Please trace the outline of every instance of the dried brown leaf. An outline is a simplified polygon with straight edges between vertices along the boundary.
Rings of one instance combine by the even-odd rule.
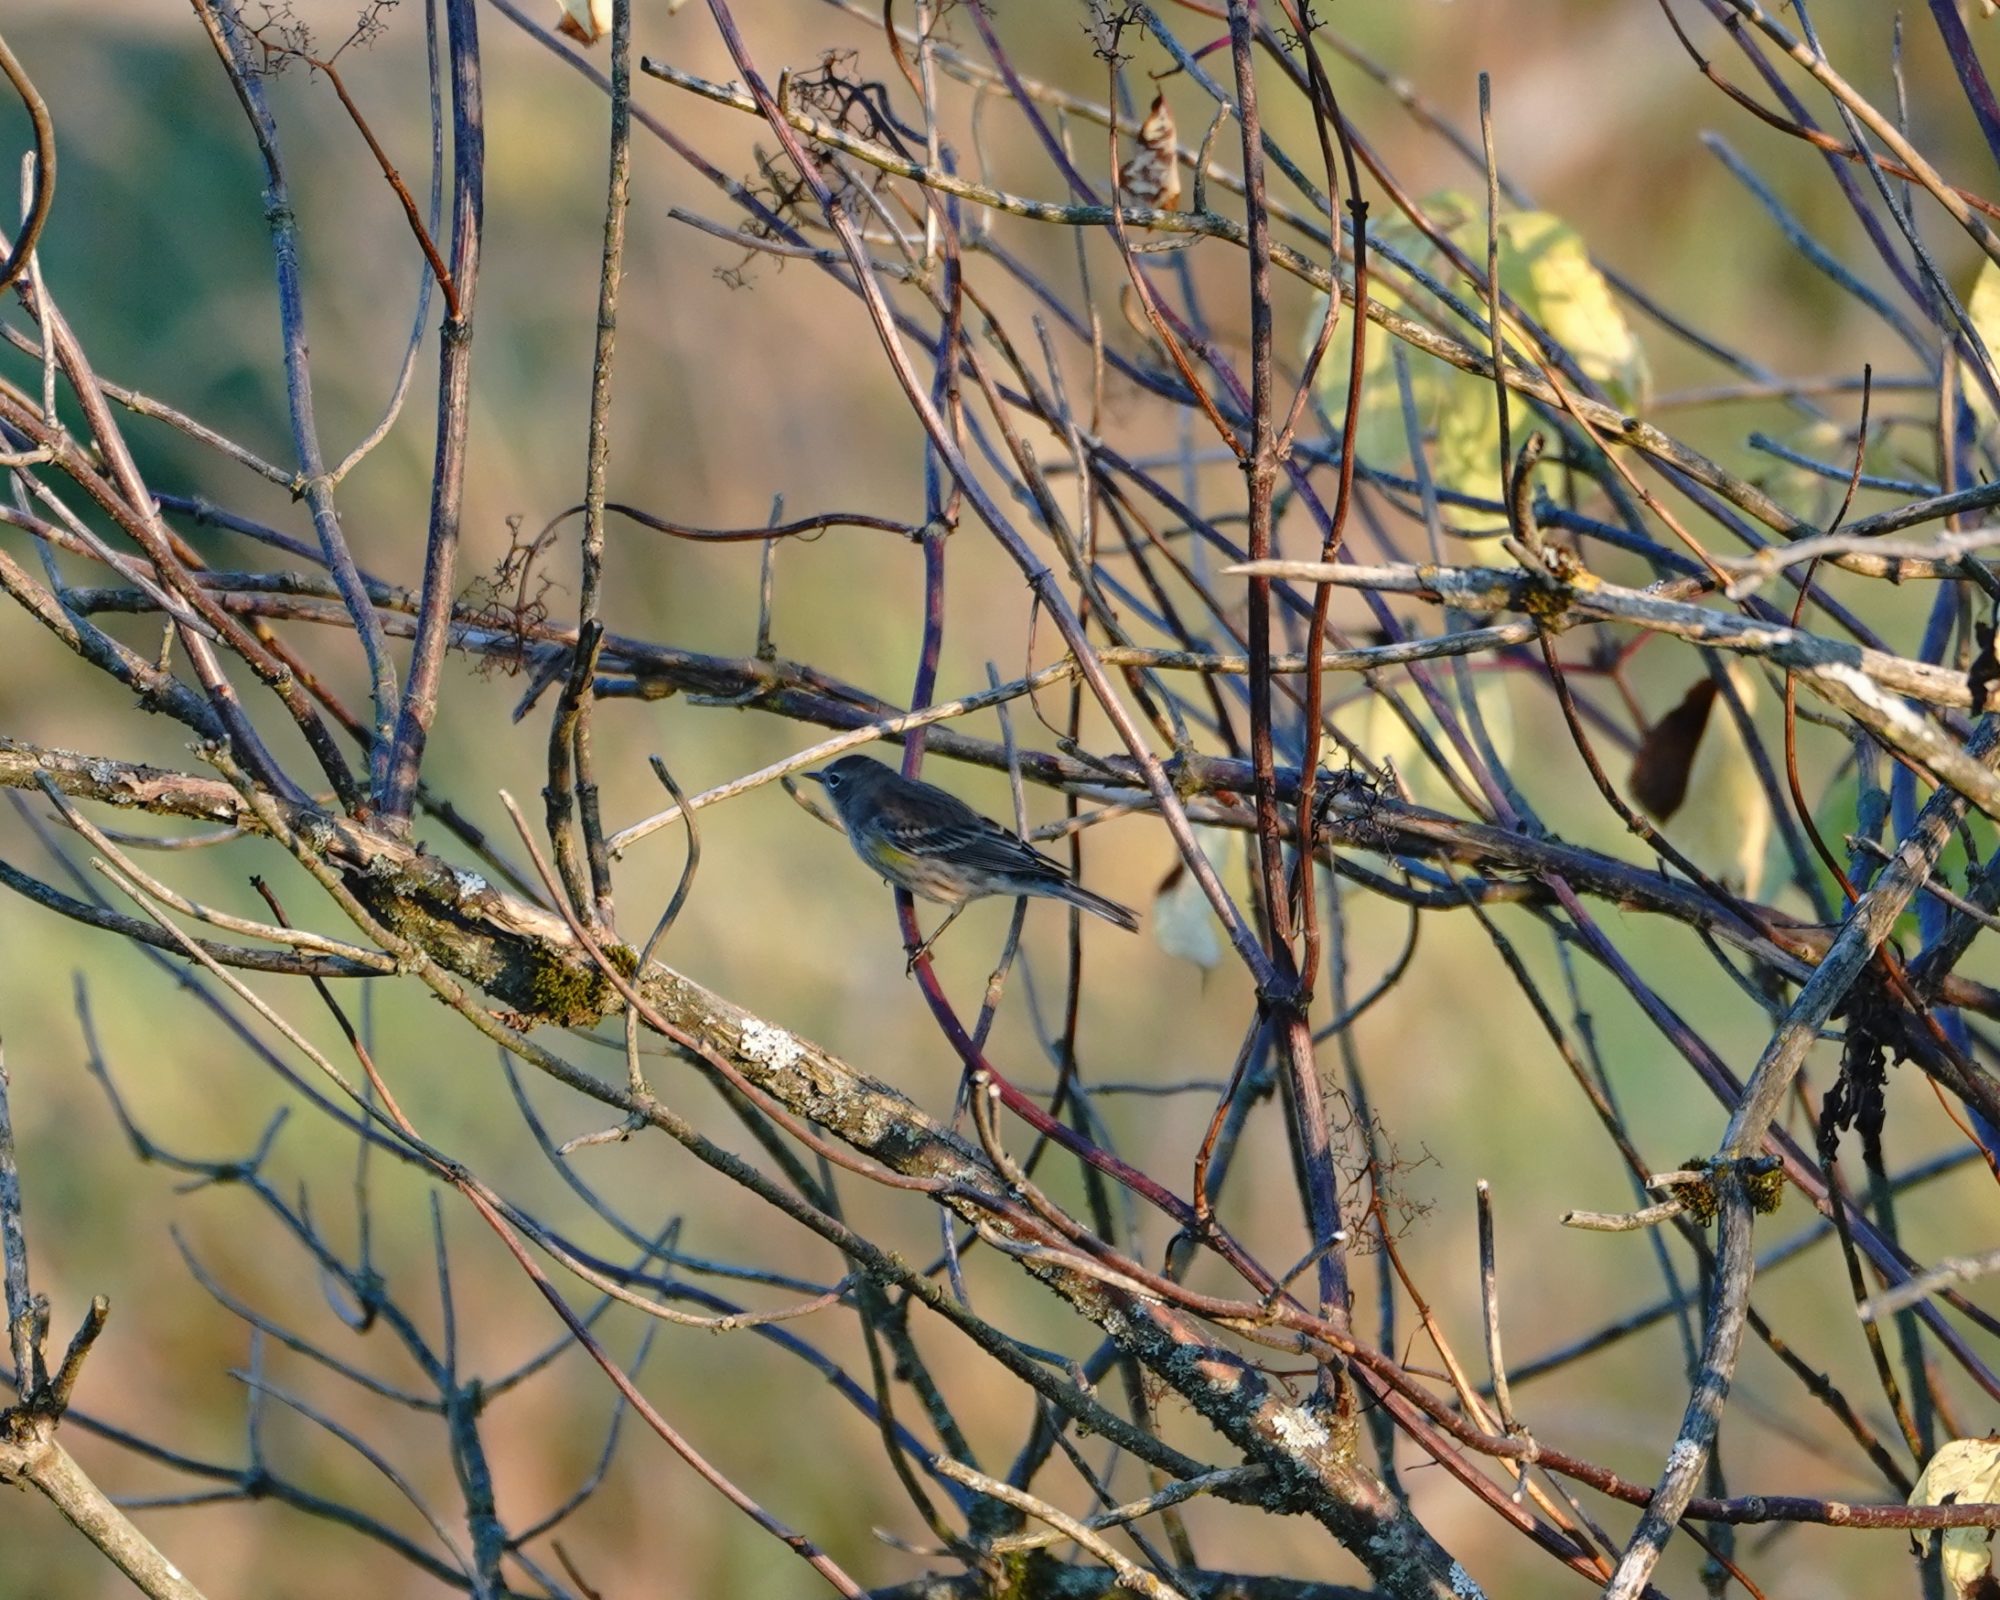
[[[1157,96],[1137,135],[1139,148],[1122,164],[1117,178],[1120,197],[1135,204],[1158,209],[1176,209],[1181,192],[1174,118],[1163,93]]]
[[[1628,788],[1633,798],[1656,822],[1666,823],[1685,801],[1695,757],[1717,696],[1717,684],[1706,676],[1695,683],[1677,706],[1646,731],[1634,759]]]

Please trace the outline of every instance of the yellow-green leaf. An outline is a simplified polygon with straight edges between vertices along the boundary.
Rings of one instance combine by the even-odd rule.
[[[2000,359],[2000,264],[1984,260],[1966,302],[1967,315],[1988,351]],[[1996,413],[1984,385],[1969,375],[1962,386],[1981,432],[1990,432],[1996,423]]]
[[[1155,940],[1166,953],[1211,971],[1219,965],[1224,957],[1221,924],[1200,885],[1182,861],[1177,860],[1157,892],[1150,924]],[[1245,835],[1238,830],[1199,826],[1194,831],[1204,853],[1226,887],[1243,875],[1247,858]]]
[[[1643,350],[1576,232],[1549,212],[1508,212],[1499,217],[1500,282],[1505,294],[1576,361],[1578,367],[1625,411],[1642,410],[1650,384]],[[1494,501],[1503,498],[1497,399],[1490,381],[1468,374],[1413,348],[1405,350],[1412,402],[1432,479],[1441,490]],[[1414,467],[1388,336],[1375,329],[1366,349],[1355,443],[1359,459],[1379,469],[1411,475]],[[1465,299],[1481,300],[1441,250],[1413,225],[1398,221],[1375,228],[1371,235]],[[1423,211],[1473,261],[1484,261],[1486,233],[1484,203],[1446,192],[1426,200]],[[1387,307],[1436,321],[1462,338],[1468,330],[1427,291],[1415,290],[1409,298],[1380,278],[1371,284],[1371,296]],[[1320,400],[1330,416],[1341,416],[1347,395],[1348,364],[1330,353],[1317,375]],[[1446,504],[1446,521],[1483,536],[1505,531],[1497,516]]]
[[[1355,735],[1362,752],[1375,762],[1389,762],[1418,805],[1459,812],[1464,807],[1449,779],[1423,749],[1415,732],[1382,694],[1370,695]],[[1516,735],[1511,693],[1511,675],[1503,671],[1485,671],[1472,673],[1474,699],[1495,754],[1503,764],[1513,757]],[[1396,684],[1398,696],[1462,783],[1476,788],[1462,758],[1415,687],[1406,680]],[[1430,668],[1451,703],[1458,704],[1455,680],[1447,668]]]
[[[1846,479],[1829,477],[1779,458],[1760,457],[1762,465],[1753,478],[1769,495],[1804,520],[1821,525],[1829,521],[1848,492]],[[1797,454],[1850,469],[1855,448],[1850,429],[1829,419],[1814,419],[1791,431],[1780,441]],[[1868,445],[1861,455],[1864,473],[1892,477],[1922,470],[1898,455],[1890,431],[1872,427]],[[1984,392],[1968,385],[1976,411]]]
[[[1643,408],[1651,381],[1641,346],[1612,297],[1608,283],[1590,261],[1582,237],[1556,217],[1543,211],[1502,216],[1499,225],[1502,288],[1575,360],[1580,370],[1602,387],[1613,404],[1627,411]]]

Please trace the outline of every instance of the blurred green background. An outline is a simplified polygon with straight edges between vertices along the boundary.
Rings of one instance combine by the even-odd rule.
[[[176,983],[117,942],[12,899],[0,915],[0,1001],[37,1277],[64,1338],[93,1292],[114,1306],[78,1399],[88,1413],[210,1461],[243,1459],[249,1331],[191,1284],[177,1237],[230,1292],[391,1383],[417,1382],[384,1330],[344,1331],[309,1260],[247,1195],[136,1161],[84,1060],[79,986],[132,1114],[167,1149],[209,1161],[245,1155],[294,1095]],[[1329,20],[1464,127],[1488,70],[1501,160],[1514,180],[1676,313],[1782,374],[1912,370],[1890,334],[1796,255],[1697,138],[1717,128],[1860,277],[1886,283],[1815,154],[1752,121],[1699,79],[1654,8],[1559,0],[1341,5]],[[260,168],[236,102],[194,19],[171,6],[14,3],[5,31],[57,117],[62,179],[42,257],[49,287],[102,374],[186,410],[277,462],[290,452]],[[636,138],[610,494],[681,522],[732,527],[831,508],[922,520],[921,442],[857,304],[810,266],[756,260],[731,284],[743,252],[666,219],[673,204],[736,222],[716,192],[642,131]],[[1430,919],[1408,978],[1353,1034],[1412,1217],[1400,1247],[1462,1358],[1478,1349],[1472,1184],[1495,1184],[1509,1352],[1525,1359],[1654,1298],[1660,1279],[1644,1244],[1559,1229],[1562,1209],[1626,1205],[1624,1174],[1488,942],[1469,921]],[[481,8],[489,153],[462,574],[469,581],[581,493],[604,187],[605,101],[493,9]],[[904,970],[887,895],[841,846],[770,788],[702,813],[703,871],[662,958],[765,1017],[807,1034],[943,1114],[957,1071]],[[923,1540],[863,1418],[770,1343],[662,1327],[643,1377],[649,1396],[721,1467],[872,1584],[924,1569],[869,1530]],[[320,436],[336,459],[379,418],[407,335],[422,265],[398,209],[328,85],[297,67],[270,81],[299,215]],[[605,1596],[812,1595],[818,1582],[630,1422],[616,1466],[561,1539]],[[489,1046],[410,984],[376,984],[368,1006],[378,1060],[426,1135],[594,1248],[620,1253],[536,1153]],[[773,630],[779,651],[899,702],[907,700],[921,625],[921,552],[895,536],[847,528],[779,553]],[[1094,1078],[1167,1082],[1225,1076],[1252,1004],[1245,983],[1091,924],[1080,1056]],[[210,1595],[428,1594],[439,1587],[353,1533],[268,1504],[150,1511],[142,1524]],[[1679,1338],[1667,1323],[1516,1395],[1537,1436],[1651,1482],[1684,1396]],[[838,1259],[658,1139],[585,1151],[577,1167],[643,1229],[681,1214],[683,1249],[835,1280]],[[687,545],[614,523],[608,620],[615,630],[724,656],[751,653],[757,617],[756,547]],[[682,700],[602,705],[596,734],[607,819],[621,827],[662,803],[644,756],[658,751],[691,793],[813,742],[814,729]],[[548,705],[511,722],[522,684],[454,654],[426,775],[496,839],[510,838],[500,789],[539,815]],[[188,766],[185,742],[9,610],[0,731],[25,740]],[[503,1514],[523,1526],[589,1475],[613,1401],[608,1384],[573,1351],[484,1419]],[[1880,1498],[1858,1454],[1759,1347],[1750,1349],[1723,1447],[1730,1490]],[[347,535],[369,571],[414,586],[422,569],[435,363],[436,304],[403,419],[339,494]],[[1626,1114],[1658,1167],[1715,1145],[1721,1112],[1613,986],[1587,970],[1581,983]],[[973,528],[952,542],[942,697],[1054,658],[1015,569]],[[558,1325],[473,1216],[445,1200],[463,1374],[497,1374],[553,1340]],[[1605,908],[1602,920],[1632,962],[1743,1071],[1766,1034],[1761,1013],[1679,929]],[[1884,1593],[1909,1580],[1905,1536],[1757,1530],[1745,1558],[1771,1596]],[[1758,1305],[1886,1431],[1837,1264],[1825,1246],[1759,1285]],[[451,1521],[456,1503],[441,1431],[270,1346],[263,1375],[370,1439]],[[415,191],[427,174],[421,9],[400,6],[380,41],[341,59],[348,86]],[[1406,1453],[1404,1484],[1433,1530],[1496,1595],[1580,1591],[1431,1467]],[[124,1584],[34,1496],[19,1495],[0,1520],[0,1595],[116,1595]],[[306,1111],[281,1130],[265,1176],[345,1251],[357,1238],[352,1141]],[[268,1406],[263,1443],[276,1471],[427,1540],[420,1518],[354,1453],[299,1416]],[[1358,1580],[1359,1568],[1314,1527],[1201,1504],[1187,1518],[1209,1565]],[[428,1186],[379,1162],[370,1174],[374,1259],[401,1303],[440,1336]],[[128,433],[149,483],[311,534],[301,506],[166,428],[133,419]],[[1904,68],[1914,138],[1956,182],[1990,193],[1991,165],[1927,27],[1911,21]],[[811,70],[834,47],[902,93],[877,31],[828,5],[740,6],[760,67]],[[1566,832],[1624,851],[1539,693],[1515,695],[1522,780]],[[1413,195],[1473,181],[1457,157],[1346,67],[1335,71],[1346,111]],[[1274,1264],[1300,1253],[1275,1110],[1255,1120],[1228,1206],[1231,1224]],[[249,873],[269,875],[296,917],[339,932],[273,849],[246,844],[152,860],[185,893],[257,916]],[[1105,86],[1070,0],[1024,0],[994,15],[1023,69],[1100,100]],[[1022,1082],[1049,1079],[1024,996],[1059,1002],[1064,919],[1036,906],[992,1054]],[[1015,1396],[953,1335],[918,1329],[990,1468],[1011,1458],[1023,1422]],[[1106,1101],[1124,1156],[1182,1186],[1210,1101],[1202,1096]],[[746,118],[641,78],[635,98],[727,173],[750,176],[768,139]],[[1963,1170],[1906,1206],[1907,1243],[1922,1258],[1991,1244],[1991,1185]],[[1088,835],[1092,886],[1144,907],[1173,859],[1157,827],[1128,819]],[[973,1256],[971,1292],[1023,1337],[1082,1354],[1094,1341],[1010,1267]],[[715,80],[734,76],[703,7],[640,3],[636,47]],[[1662,425],[1746,472],[1770,471],[1741,441],[1790,424],[1775,403],[1662,413]],[[1887,10],[1826,7],[1825,42],[1862,92],[1893,105]],[[999,102],[984,111],[982,152],[1001,187],[1054,197],[1059,180]],[[939,953],[950,992],[974,1006],[1008,915],[991,903],[968,914]],[[622,864],[618,904],[631,927],[650,925],[680,869],[679,836],[661,834]],[[1221,343],[1242,350],[1243,257],[1212,242],[1188,259]],[[1895,1163],[1954,1146],[1957,1136],[1919,1083],[1896,1082],[1889,1134]],[[195,1484],[73,1429],[69,1446],[119,1494],[184,1493]],[[1401,949],[1404,914],[1350,895],[1345,907],[1358,991]],[[916,1260],[937,1247],[928,1209],[854,1188],[853,1217]],[[1126,449],[1170,447],[1178,419],[1114,381],[1104,431]],[[1718,368],[1638,316],[1658,396],[1723,378]],[[352,705],[366,700],[352,639],[299,627],[287,634]],[[658,1063],[660,1091],[728,1144],[749,1143],[692,1074]],[[1069,235],[1003,221],[1004,242],[1064,286],[1075,282]],[[1897,647],[1913,652],[1928,593],[1851,596]],[[1691,682],[1693,660],[1656,645],[1634,675],[1655,714]],[[1087,242],[1109,338],[1136,354],[1107,243]],[[338,1032],[297,985],[256,985],[338,1060]],[[182,525],[215,566],[284,564],[240,539]],[[591,1131],[601,1114],[532,1083],[556,1139]],[[1962,291],[1972,252],[1926,209],[1927,238]],[[861,1371],[849,1326],[822,1315],[796,1330]],[[1004,782],[937,766],[930,774],[1005,815]],[[1546,934],[1503,912],[1538,976],[1560,986]],[[8,807],[6,858],[49,874],[49,858]],[[1311,299],[1282,282],[1280,350],[1296,349]],[[352,8],[298,5],[324,46],[345,35]],[[574,613],[574,547],[554,563],[553,613]],[[1272,129],[1296,151],[1312,147],[1296,105],[1276,104]],[[1692,1593],[1698,1554],[1678,1540],[1661,1581]],[[1182,1447],[1210,1454],[1204,1427],[1169,1406],[1164,1425]],[[1206,118],[1185,78],[1167,82],[1189,141]],[[628,1359],[645,1328],[620,1311],[601,1330]],[[617,1055],[554,1035],[549,1042],[614,1077]],[[975,258],[1003,312],[1024,319],[1026,299]],[[0,150],[22,148],[23,118],[0,107]],[[1840,750],[1808,735],[1808,772],[1828,772]],[[1228,473],[1205,477],[1208,510],[1228,510]],[[1053,735],[1019,706],[1015,733],[1035,746]],[[1134,93],[1166,58],[1140,45]],[[1184,37],[1206,43],[1215,26],[1176,12]],[[123,622],[120,636],[153,649],[152,624]],[[1796,1200],[1765,1238],[1806,1225]],[[1961,1395],[1972,1433],[1994,1419]]]

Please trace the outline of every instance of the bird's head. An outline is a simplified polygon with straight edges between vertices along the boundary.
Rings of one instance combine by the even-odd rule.
[[[805,772],[800,775],[819,783],[838,807],[844,800],[873,787],[883,778],[893,776],[894,770],[871,756],[851,754],[840,757],[821,769]]]

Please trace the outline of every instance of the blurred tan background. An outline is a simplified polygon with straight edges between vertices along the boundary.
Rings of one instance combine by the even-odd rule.
[[[90,1414],[211,1461],[243,1459],[249,1332],[191,1285],[170,1229],[232,1293],[392,1383],[415,1378],[384,1332],[343,1331],[307,1258],[246,1195],[135,1161],[85,1061],[72,981],[85,984],[109,1065],[146,1131],[182,1155],[240,1157],[293,1096],[175,984],[118,943],[11,898],[0,909],[0,1002],[37,1274],[64,1338],[93,1292],[114,1306],[78,1399]],[[1654,8],[1558,0],[1360,0],[1328,19],[1464,127],[1491,72],[1500,156],[1511,177],[1677,313],[1780,373],[1911,371],[1900,347],[1795,255],[1696,137],[1716,127],[1863,278],[1884,282],[1815,155],[1751,121],[1698,78]],[[244,121],[192,16],[172,6],[14,3],[5,31],[57,117],[62,177],[42,255],[49,285],[103,375],[183,408],[279,462],[290,452],[259,171]],[[671,204],[737,220],[711,188],[640,132],[620,328],[610,494],[681,522],[726,527],[831,508],[922,519],[921,443],[857,305],[808,265],[752,261],[740,287],[718,277],[742,252],[665,219]],[[1404,1154],[1408,1262],[1464,1355],[1477,1349],[1473,1182],[1495,1184],[1510,1352],[1523,1360],[1656,1297],[1660,1279],[1643,1244],[1559,1230],[1561,1209],[1625,1205],[1626,1179],[1486,940],[1468,923],[1431,919],[1403,988],[1355,1030],[1384,1133]],[[489,156],[462,574],[469,580],[581,493],[604,178],[604,99],[491,8],[481,8]],[[945,1112],[957,1072],[904,969],[887,895],[835,839],[770,788],[702,813],[703,872],[662,959]],[[868,1530],[921,1539],[864,1419],[769,1343],[662,1328],[643,1379],[649,1394],[717,1463],[872,1584],[923,1570]],[[271,82],[299,213],[321,435],[337,458],[380,416],[408,329],[421,263],[390,196],[328,86],[297,67]],[[819,1583],[630,1422],[614,1470],[562,1539],[604,1596],[811,1595]],[[418,1126],[509,1193],[617,1255],[534,1150],[489,1047],[411,986],[373,985],[376,1054]],[[921,554],[893,536],[846,528],[779,554],[773,631],[779,652],[904,703],[921,630]],[[1251,1002],[1245,983],[1090,924],[1082,1058],[1095,1078],[1171,1081],[1225,1076]],[[150,1512],[142,1524],[211,1596],[427,1595],[442,1588],[353,1534],[286,1509],[242,1504]],[[1682,1354],[1667,1323],[1516,1397],[1536,1434],[1650,1482],[1680,1414]],[[756,628],[756,547],[687,545],[614,523],[609,618],[613,629],[719,655],[749,655]],[[683,1214],[682,1248],[834,1280],[839,1261],[657,1139],[588,1151],[577,1165],[643,1229]],[[813,742],[815,729],[683,701],[604,704],[596,723],[607,820],[620,827],[661,804],[643,757],[658,751],[690,793]],[[503,787],[539,816],[548,710],[510,722],[521,684],[454,655],[426,775],[500,841]],[[574,1352],[484,1420],[502,1509],[524,1524],[590,1473],[613,1396]],[[0,733],[186,766],[178,729],[142,717],[11,610]],[[1856,1455],[1760,1349],[1750,1351],[1723,1448],[1730,1490],[1880,1497]],[[340,491],[346,530],[364,567],[394,582],[419,580],[432,440],[433,326],[400,426]],[[942,698],[1054,658],[1013,567],[972,526],[952,543]],[[1583,986],[1625,1110],[1660,1166],[1714,1145],[1721,1113],[1610,984],[1588,971]],[[473,1217],[446,1201],[464,1374],[497,1374],[555,1338],[556,1322]],[[1744,1070],[1764,1040],[1764,1018],[1683,932],[1605,911],[1620,948]],[[1885,1593],[1907,1579],[1904,1534],[1751,1533],[1745,1559],[1773,1597]],[[347,83],[415,191],[426,179],[422,9],[400,6],[377,44],[342,58]],[[1404,1483],[1434,1530],[1496,1595],[1580,1592],[1425,1463],[1406,1455]],[[1759,1286],[1759,1303],[1881,1423],[1837,1267],[1823,1248]],[[0,1506],[0,1596],[115,1596],[123,1583],[34,1496]],[[336,1413],[453,1515],[442,1434],[270,1347],[265,1379]],[[1201,1505],[1188,1518],[1208,1564],[1359,1581],[1359,1569],[1317,1529]],[[346,1251],[356,1240],[351,1141],[305,1111],[280,1133],[266,1176]],[[376,1264],[433,1338],[439,1328],[426,1186],[378,1161],[371,1177]],[[421,1522],[363,1462],[308,1421],[272,1408],[264,1447],[284,1475],[426,1539]],[[903,96],[876,31],[828,5],[742,3],[738,15],[765,75],[847,48]],[[1905,69],[1915,136],[1954,180],[1991,193],[1992,167],[1927,27],[1911,20]],[[310,534],[301,507],[163,427],[129,423],[148,481]],[[1024,69],[1101,100],[1105,83],[1070,0],[1017,0],[994,17]],[[1297,1255],[1277,1114],[1266,1108],[1246,1141],[1230,1220],[1274,1262]],[[1418,195],[1474,176],[1350,69],[1335,69],[1348,114]],[[248,873],[270,875],[295,916],[335,930],[274,850],[245,845],[158,860],[184,891],[256,915]],[[1534,696],[1518,703],[1534,796],[1589,843],[1625,848],[1593,809],[1566,739]],[[1125,1156],[1183,1187],[1208,1100],[1107,1101]],[[1018,1447],[1019,1406],[953,1335],[921,1329],[991,1468]],[[1908,1244],[1925,1257],[1991,1244],[1991,1186],[1963,1171],[1907,1208]],[[635,99],[735,176],[771,141],[745,118],[640,78]],[[1155,827],[1119,821],[1090,834],[1092,886],[1145,908],[1172,857]],[[716,80],[733,76],[704,7],[639,3],[636,48]],[[1008,1268],[974,1257],[970,1287],[1023,1335],[1080,1354],[1091,1341]],[[1892,104],[1887,10],[1825,6],[1825,42],[1864,92]],[[991,903],[969,913],[940,951],[950,992],[973,1009],[1008,913]],[[984,124],[996,183],[1053,198],[1060,180],[999,103]],[[679,871],[679,836],[659,835],[621,865],[621,914],[648,926]],[[1240,352],[1243,258],[1213,242],[1190,257],[1218,335]],[[1754,403],[1661,420],[1746,471],[1745,434],[1786,420]],[[203,1487],[73,1431],[68,1443],[114,1491],[146,1496]],[[1889,1137],[1898,1164],[1955,1143],[1929,1094],[1897,1081]],[[1403,913],[1349,898],[1357,989],[1401,948]],[[855,1214],[915,1259],[937,1246],[928,1211],[853,1190]],[[1023,1082],[1049,1081],[1016,972],[993,1056]],[[1105,431],[1139,449],[1172,444],[1174,419],[1114,381]],[[1060,1000],[1063,918],[1033,906],[1024,951],[1043,1008]],[[1658,395],[1724,376],[1640,317]],[[299,628],[290,635],[357,706],[366,689],[351,640]],[[1063,286],[1074,283],[1070,237],[1008,220],[1003,239]],[[685,1068],[659,1063],[661,1091],[733,1145],[747,1142]],[[1869,620],[1912,651],[1929,595],[1867,596]],[[300,988],[257,987],[330,1051],[339,1036]],[[559,1140],[594,1128],[591,1111],[538,1084],[529,1089]],[[937,764],[929,774],[1004,815],[1004,783]],[[192,534],[217,565],[288,563],[205,529]],[[1116,258],[1089,242],[1112,339],[1138,347],[1111,300]],[[48,876],[47,855],[5,809],[6,858]],[[1961,291],[1972,266],[1963,241],[1932,225],[1931,243]],[[815,1317],[796,1331],[854,1364],[848,1326]],[[1560,983],[1545,933],[1505,920],[1545,980]],[[326,46],[351,26],[351,7],[298,6]],[[1655,712],[1679,695],[1689,662],[1640,678]],[[1310,302],[1286,283],[1279,348],[1295,349]],[[1691,1594],[1698,1555],[1677,1541],[1661,1581]],[[1206,118],[1185,78],[1167,83],[1189,139]],[[573,547],[555,565],[554,613],[574,614]],[[552,1034],[549,1043],[615,1077],[617,1055]],[[628,1359],[644,1328],[623,1312],[601,1326]],[[1202,1454],[1206,1430],[1169,1413],[1174,1440]],[[0,150],[22,147],[22,117],[0,107]],[[1288,106],[1274,131],[1303,151],[1310,133]],[[1040,747],[1051,735],[1019,706],[1016,735]],[[1134,93],[1166,58],[1139,46]],[[1806,1225],[1796,1200],[1765,1238]],[[1372,1327],[1373,1262],[1357,1272]],[[1733,80],[1750,74],[1703,34]]]

